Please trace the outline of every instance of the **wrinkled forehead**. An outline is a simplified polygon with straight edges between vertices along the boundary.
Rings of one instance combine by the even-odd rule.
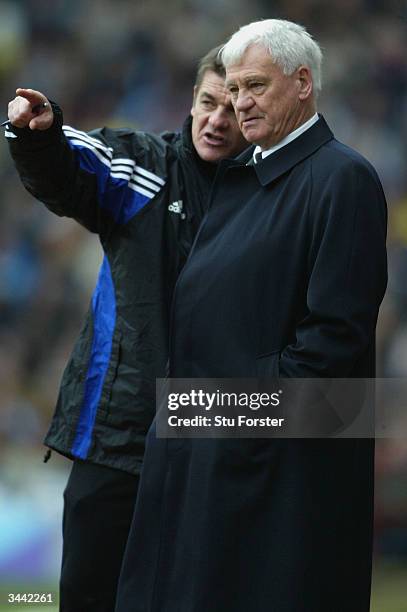
[[[228,93],[225,84],[225,78],[219,75],[211,70],[207,70],[204,74],[201,82],[199,86],[195,92],[195,96],[201,95],[206,92],[214,97],[223,97]]]
[[[263,45],[250,45],[245,51],[240,58],[226,66],[226,76],[225,83],[226,87],[232,82],[246,77],[250,75],[274,75],[277,73],[282,73],[281,69],[274,61],[268,50]]]

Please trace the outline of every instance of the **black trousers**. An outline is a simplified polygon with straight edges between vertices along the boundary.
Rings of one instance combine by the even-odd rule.
[[[122,560],[136,500],[139,477],[114,469],[81,461],[75,461],[64,494],[63,537],[63,550],[60,589],[60,612],[113,612],[115,608],[116,591]]]

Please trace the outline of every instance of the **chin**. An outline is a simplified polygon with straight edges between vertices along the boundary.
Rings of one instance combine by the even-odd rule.
[[[203,160],[207,162],[216,163],[225,157],[225,154],[222,150],[222,152],[210,150],[206,150],[199,152],[200,156]]]
[[[259,138],[259,134],[253,130],[248,129],[250,130],[246,131],[242,131],[244,137],[247,142],[251,144],[257,144],[258,138]]]
[[[258,144],[258,138],[255,136],[257,135],[244,134],[245,140],[250,144]]]

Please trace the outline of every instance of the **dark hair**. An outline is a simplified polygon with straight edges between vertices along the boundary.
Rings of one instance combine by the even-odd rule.
[[[196,76],[195,85],[198,90],[203,80],[205,73],[209,70],[214,72],[219,76],[223,78],[225,77],[225,69],[221,60],[219,57],[219,52],[223,45],[219,45],[212,49],[199,61]]]

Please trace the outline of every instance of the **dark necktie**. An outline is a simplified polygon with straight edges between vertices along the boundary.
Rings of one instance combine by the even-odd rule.
[[[262,159],[262,155],[261,151],[252,156],[251,158],[247,164],[253,166],[261,162],[263,158]]]

